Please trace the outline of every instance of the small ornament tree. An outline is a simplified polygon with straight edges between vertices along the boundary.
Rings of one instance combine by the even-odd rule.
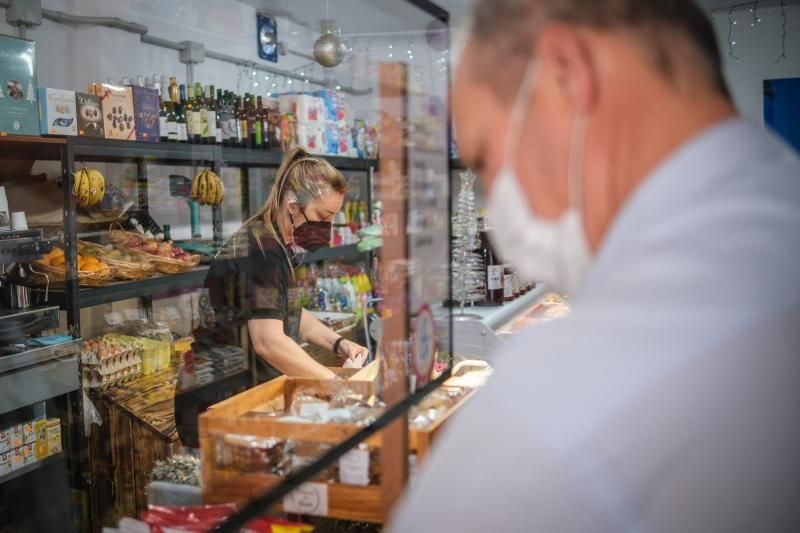
[[[461,186],[458,198],[457,209],[453,218],[452,229],[453,233],[452,254],[453,289],[453,299],[460,304],[461,308],[482,301],[484,297],[484,268],[482,255],[477,251],[480,246],[477,222],[478,218],[475,202],[474,184],[476,177],[470,170],[460,174]]]

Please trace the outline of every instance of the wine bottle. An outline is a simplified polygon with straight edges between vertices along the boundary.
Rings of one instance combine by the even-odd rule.
[[[190,142],[188,132],[187,109],[188,102],[187,98],[186,87],[182,83],[179,88],[180,94],[180,101],[176,104],[177,108],[176,115],[178,142]]]
[[[248,110],[248,122],[250,129],[250,146],[254,149],[261,149],[263,144],[263,140],[262,123],[256,105],[257,100],[255,95],[250,95],[250,104]]]
[[[261,96],[257,96],[257,119],[259,122],[261,127],[262,143],[260,148],[265,150],[270,148],[269,133],[270,131],[268,117],[267,113],[263,106],[263,101]]]
[[[199,128],[198,126],[199,136],[198,142],[201,144],[209,144],[208,112],[208,107],[207,102],[204,96],[203,87],[201,83],[197,82],[195,84],[195,107],[198,114]]]
[[[236,96],[236,115],[238,126],[238,144],[242,147],[247,147],[249,140],[249,132],[248,127],[247,112],[240,97]]]
[[[169,97],[168,88],[161,88],[160,79],[157,83],[161,102],[159,114],[159,126],[160,142],[169,142],[171,141],[169,133],[170,129],[170,125],[168,119],[170,115],[170,110],[171,102]]]
[[[479,232],[482,252],[485,268],[485,300],[487,304],[494,305],[502,305],[504,298],[504,265],[497,260],[491,244],[489,235],[490,231],[487,218],[479,218]]]
[[[216,99],[214,103],[215,113],[216,118],[215,131],[215,136],[217,144],[222,144],[223,140],[222,135],[222,119],[221,117],[222,113],[223,101],[222,90],[218,88],[216,94]],[[213,91],[213,85],[212,87],[212,93]]]

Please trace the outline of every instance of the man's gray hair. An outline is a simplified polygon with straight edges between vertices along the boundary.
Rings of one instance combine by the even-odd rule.
[[[471,38],[489,50],[493,65],[502,64],[505,74],[494,78],[494,73],[484,79],[493,79],[498,89],[508,95],[513,95],[520,83],[525,64],[533,54],[537,34],[546,24],[554,22],[607,31],[624,32],[636,38],[651,61],[664,76],[671,79],[675,76],[675,58],[691,57],[713,86],[723,94],[729,94],[722,71],[720,53],[711,20],[694,0],[477,0],[474,5]],[[676,55],[676,50],[683,52]]]

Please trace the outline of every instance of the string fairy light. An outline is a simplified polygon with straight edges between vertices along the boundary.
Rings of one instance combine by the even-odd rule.
[[[781,11],[780,15],[782,20],[781,53],[777,58],[774,63],[775,64],[779,63],[787,58],[786,49],[787,28],[787,24],[786,7],[785,0],[780,0],[780,7]]]
[[[734,53],[734,49],[736,42],[734,39],[734,27],[737,23],[733,16],[735,6],[731,6],[728,12],[729,29],[728,34],[728,55],[736,61],[738,62],[740,60]]]
[[[751,27],[755,27],[757,24],[761,22],[761,18],[758,15],[758,9],[760,1],[761,0],[757,1],[756,1],[750,11],[752,14],[752,21],[750,24]]]

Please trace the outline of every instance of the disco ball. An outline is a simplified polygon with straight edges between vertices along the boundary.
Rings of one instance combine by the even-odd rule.
[[[335,20],[327,18],[320,21],[321,36],[315,41],[313,49],[313,54],[316,61],[324,67],[329,68],[336,67],[344,61],[348,51],[347,47],[342,41],[340,35],[340,31],[337,26]]]

